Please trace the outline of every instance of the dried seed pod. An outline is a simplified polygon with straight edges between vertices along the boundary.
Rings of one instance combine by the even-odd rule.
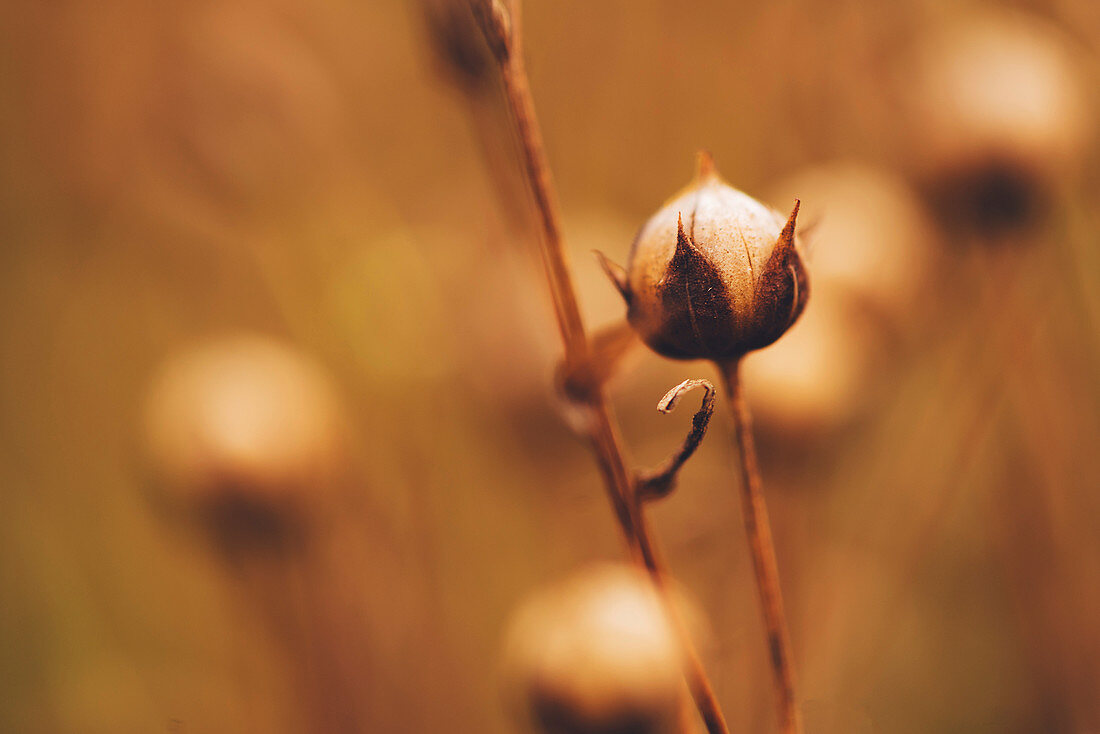
[[[461,88],[473,94],[488,88],[492,78],[493,60],[468,0],[420,0],[430,47],[441,71]]]
[[[866,406],[874,374],[873,365],[875,353],[874,334],[868,327],[870,323],[860,319],[851,295],[834,290],[815,276],[815,298],[804,315],[785,338],[773,345],[749,356],[743,361],[744,379],[756,426],[764,430],[804,438],[825,434],[846,424]]]
[[[519,609],[509,629],[504,654],[505,682],[514,700],[547,734],[659,734],[671,731],[678,711],[678,701],[683,689],[682,674],[683,656],[678,637],[652,581],[641,571],[627,566],[600,565],[533,597]]]
[[[152,385],[146,403],[146,430],[151,459],[174,507],[194,515],[221,541],[228,543],[282,543],[297,534],[302,520],[317,503],[317,493],[330,487],[340,462],[341,423],[335,393],[328,379],[313,362],[290,347],[266,338],[248,335],[219,339],[173,357]]]
[[[514,8],[512,3],[505,0],[469,0],[470,5],[492,52],[500,63],[506,63],[511,55],[513,43],[513,16]]]
[[[934,265],[934,229],[918,196],[900,177],[885,170],[853,162],[834,162],[802,170],[775,187],[772,200],[781,201],[795,195],[803,196],[807,203],[800,209],[801,239],[807,243],[807,266],[814,279],[815,299],[826,290],[841,290],[859,299],[862,304],[899,324],[912,320],[913,309],[927,284]]]
[[[731,361],[774,342],[795,322],[804,307],[808,296],[808,284],[794,235],[798,201],[784,226],[783,217],[719,179],[708,154],[700,153],[697,177],[688,187],[667,203],[645,224],[635,240],[626,272],[603,258],[603,264],[628,304],[628,319],[644,341],[657,352],[671,358]]]
[[[814,299],[800,320],[780,342],[745,359],[744,376],[756,426],[772,434],[807,438],[827,435],[849,423],[871,404],[888,370],[883,357],[898,350],[897,336],[915,330],[916,314],[929,312],[924,292],[931,285],[936,251],[932,245],[934,230],[917,195],[894,174],[858,163],[836,162],[802,170],[773,189],[776,201],[797,192],[809,202],[799,211],[808,253],[806,259],[814,281]]]
[[[1004,12],[967,15],[961,22],[930,36],[920,49],[906,87],[910,96],[906,117],[912,126],[909,149],[916,175],[944,222],[955,228],[993,234],[1021,228],[1040,220],[1052,201],[1059,183],[1072,175],[1087,146],[1092,121],[1080,69],[1067,39],[1038,19],[1021,14]]]

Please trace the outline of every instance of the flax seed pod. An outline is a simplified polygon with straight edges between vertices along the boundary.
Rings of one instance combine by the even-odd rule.
[[[419,0],[431,52],[441,73],[469,94],[478,94],[487,89],[492,81],[493,60],[468,0]]]
[[[970,13],[951,26],[929,36],[918,51],[904,86],[909,91],[905,118],[911,127],[907,147],[913,171],[943,223],[951,229],[991,238],[1029,228],[1043,220],[1063,183],[1073,178],[1085,153],[1094,121],[1080,66],[1068,38],[1039,19],[1011,12]]]
[[[841,162],[805,169],[777,185],[772,200],[781,201],[797,194],[807,201],[799,214],[806,231],[799,233],[807,248],[806,265],[814,281],[814,300],[783,340],[748,357],[744,363],[747,392],[759,428],[777,435],[821,436],[849,423],[869,406],[886,369],[882,357],[917,328],[915,314],[929,311],[916,308],[928,291],[936,264],[933,229],[916,194],[898,177],[866,165]]]
[[[280,545],[298,540],[341,466],[341,421],[335,392],[326,375],[313,361],[288,345],[261,336],[241,335],[214,340],[172,356],[152,384],[146,403],[146,429],[150,456],[168,506],[193,518],[219,542],[233,546]]]
[[[826,290],[842,293],[858,301],[857,306],[897,325],[911,320],[917,303],[925,295],[936,264],[935,229],[918,195],[902,177],[883,169],[852,161],[836,161],[800,170],[774,187],[770,201],[787,201],[797,196],[805,202],[800,210],[800,227],[796,234],[806,247],[806,265],[812,276],[816,295]]]
[[[823,436],[848,424],[867,408],[876,353],[872,325],[855,312],[852,301],[815,286],[814,301],[799,321],[781,341],[746,357],[743,364],[747,395],[757,427],[768,435],[805,438]]]
[[[231,578],[231,588],[250,617],[263,624],[286,661],[296,706],[310,732],[359,731],[367,718],[366,697],[360,687],[370,651],[360,627],[371,618],[349,598],[346,582],[331,566],[332,543],[340,529],[328,516],[338,487],[346,478],[345,425],[335,387],[320,365],[292,345],[259,335],[242,334],[215,339],[171,355],[152,384],[146,402],[146,428],[150,460],[159,482],[157,497],[172,519],[207,543]],[[347,558],[337,565],[341,573],[347,573]]]
[[[643,340],[657,353],[676,359],[706,359],[718,362],[734,361],[777,340],[799,317],[808,297],[808,284],[794,237],[798,202],[784,225],[784,217],[724,182],[717,174],[708,154],[700,154],[696,179],[648,220],[636,238],[625,271],[604,258],[604,267],[615,282],[628,306],[628,319]]]
[[[672,731],[683,689],[682,675],[683,655],[678,636],[651,581],[642,571],[626,566],[600,564],[564,582],[535,594],[516,612],[507,635],[502,666],[507,695],[514,707],[547,734],[662,734]]]

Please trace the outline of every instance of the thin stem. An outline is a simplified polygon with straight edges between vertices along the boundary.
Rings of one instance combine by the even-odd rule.
[[[523,60],[520,20],[517,3],[510,3],[510,29],[500,25],[500,14],[489,12],[482,13],[480,22],[492,24],[487,30],[496,41],[495,57],[500,65],[505,96],[521,147],[524,170],[530,186],[542,231],[540,249],[564,350],[567,369],[582,363],[590,354],[590,347],[578,304],[562,235],[561,217]],[[609,498],[635,561],[646,568],[653,580],[680,635],[687,659],[685,676],[693,698],[710,734],[728,734],[728,729],[698,653],[669,597],[664,582],[665,572],[640,505],[635,499],[635,481],[626,459],[614,413],[604,388],[587,391],[585,405],[589,413],[588,438],[598,463]]]
[[[634,493],[632,473],[628,469],[620,433],[614,413],[604,390],[600,390],[590,397],[588,408],[591,412],[591,419],[587,438],[596,458],[612,506],[628,544],[643,560],[647,559],[647,567],[652,560],[648,539],[639,541],[639,530],[638,513],[631,501]]]
[[[753,435],[752,419],[744,397],[740,377],[740,361],[718,366],[725,382],[735,425],[735,436],[739,451],[742,477],[741,488],[742,510],[767,636],[769,655],[773,672],[781,731],[785,734],[801,734],[802,726],[796,702],[794,678],[789,640],[779,578],[778,568],[766,503],[762,492]]]
[[[560,213],[530,90],[522,55],[518,51],[512,53],[501,69],[507,101],[521,145],[525,170],[535,202],[543,234],[541,253],[548,278],[556,315],[564,346],[566,363],[573,365],[587,353],[587,339],[575,292],[562,234]]]
[[[523,59],[521,22],[518,6],[513,3],[509,5],[511,29],[497,28],[500,38],[508,37],[507,55],[496,55],[501,70],[504,92],[520,145],[525,172],[534,200],[542,232],[540,250],[563,344],[567,370],[582,362],[591,351],[575,292],[562,234],[561,217]],[[590,416],[588,436],[603,476],[608,495],[628,543],[639,552],[645,544],[638,543],[636,513],[631,501],[633,494],[633,477],[627,463],[615,417],[604,389],[590,390],[586,400]],[[497,21],[500,17],[489,14],[487,22]]]
[[[685,678],[694,703],[697,709],[709,734],[729,734],[729,729],[700,656],[691,637],[689,629],[668,591],[666,583],[667,578],[664,563],[648,528],[648,521],[640,501],[635,506],[638,524],[639,554],[642,563],[650,574],[661,596],[672,624],[680,639],[685,655]]]

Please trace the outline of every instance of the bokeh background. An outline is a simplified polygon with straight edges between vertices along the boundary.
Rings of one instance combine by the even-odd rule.
[[[508,125],[491,72],[456,72],[440,48],[437,2],[41,2],[6,0],[0,11],[0,730],[11,732],[517,731],[499,695],[499,643],[511,611],[527,593],[592,561],[625,556],[594,465],[551,387],[559,347]],[[624,308],[589,251],[625,262],[636,228],[690,177],[695,150],[707,148],[730,183],[782,209],[839,196],[804,219],[803,245],[842,272],[859,237],[879,258],[843,286],[822,275],[820,331],[809,347],[749,376],[808,732],[1100,732],[1100,178],[1097,167],[1100,6],[1087,0],[1006,3],[622,0],[594,3],[524,2],[528,61],[586,318],[593,327],[622,321]],[[295,491],[293,539],[228,545],[191,506],[198,493],[156,453],[156,380],[193,349],[231,350],[246,334],[273,340],[301,360],[334,397],[336,459]],[[946,28],[972,28],[1006,13],[1066,56],[1036,87],[1075,87],[1082,109],[1052,115],[1055,130],[1025,152],[1046,193],[1040,214],[1000,219],[1002,206],[964,224],[936,208],[924,164],[936,161],[919,95],[922,51]],[[728,415],[720,408],[705,443],[652,517],[672,569],[709,622],[704,657],[734,731],[774,730],[768,668],[739,512]],[[689,411],[666,418],[653,408],[666,389],[687,377],[715,377],[709,364],[668,362],[641,350],[612,387],[627,443],[639,465],[655,464],[683,438]],[[1028,90],[1026,70],[982,91],[1011,101]],[[830,177],[840,169],[857,182],[845,190]],[[309,403],[270,419],[293,423]]]

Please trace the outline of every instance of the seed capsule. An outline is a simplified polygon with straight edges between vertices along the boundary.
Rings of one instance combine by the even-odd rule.
[[[503,671],[511,699],[547,734],[670,734],[675,723],[682,686],[683,655],[678,636],[651,581],[642,572],[627,566],[599,565],[534,596],[521,607],[511,625],[504,650]]]
[[[771,200],[782,201],[795,194],[803,195],[808,203],[800,208],[802,241],[808,244],[807,266],[813,275],[815,300],[828,290],[854,297],[864,306],[902,326],[908,326],[919,299],[926,294],[935,264],[934,229],[918,196],[902,178],[889,171],[854,162],[839,161],[802,170],[775,187]]]
[[[604,268],[616,283],[628,306],[628,319],[643,340],[658,353],[671,358],[730,361],[775,342],[794,322],[803,310],[808,296],[808,282],[794,239],[798,201],[785,225],[781,216],[750,197],[726,184],[716,173],[709,155],[700,153],[698,174],[692,184],[672,199],[645,224],[635,240],[626,272],[603,258]]]
[[[1043,221],[1055,199],[1060,182],[1073,179],[1086,155],[1094,119],[1081,70],[1071,42],[1039,20],[1022,14],[985,12],[966,16],[965,20],[928,37],[914,60],[911,77],[907,80],[908,104],[905,113],[911,127],[910,150],[913,171],[941,219],[953,229],[993,235],[1024,229]]]
[[[774,201],[799,192],[808,202],[801,210],[804,241],[808,242],[807,265],[814,275],[814,301],[781,341],[748,357],[743,363],[744,382],[757,430],[778,437],[777,448],[789,444],[789,438],[797,435],[801,452],[806,439],[831,436],[871,406],[881,389],[889,382],[890,369],[905,342],[903,337],[918,332],[919,315],[929,311],[927,303],[919,307],[931,287],[935,261],[933,230],[915,193],[893,173],[852,162],[836,162],[803,170],[774,188]]]
[[[146,405],[147,433],[151,463],[164,489],[164,499],[175,509],[194,516],[220,542],[232,544],[282,542],[300,531],[299,525],[334,479],[341,462],[341,419],[335,390],[320,366],[290,346],[258,336],[245,335],[213,341],[174,356],[151,386]]]
[[[462,89],[472,94],[481,92],[490,88],[491,77],[490,72],[492,60],[470,6],[466,0],[420,0],[431,50],[436,58],[440,71]]]
[[[786,337],[774,345],[749,356],[743,363],[743,374],[755,424],[758,430],[787,438],[798,436],[798,451],[805,450],[805,439],[828,435],[847,424],[867,406],[870,392],[868,386],[874,383],[875,333],[868,328],[851,294],[841,288],[839,293],[817,278],[814,302]]]

